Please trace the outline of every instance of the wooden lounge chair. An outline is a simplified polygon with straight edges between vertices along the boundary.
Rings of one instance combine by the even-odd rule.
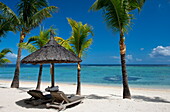
[[[57,108],[59,111],[64,110],[65,110],[67,106],[70,106],[76,104],[81,103],[84,98],[85,97],[79,96],[72,96],[74,95],[70,96],[66,96],[62,91],[57,91],[59,92],[50,92],[53,100],[52,103],[48,103],[46,104],[47,108],[52,107]]]
[[[31,95],[32,97],[28,99],[27,98],[24,102],[28,104],[31,104],[35,106],[42,104],[47,103],[52,101],[52,98],[50,94],[46,95],[42,95],[44,94],[40,91],[38,90],[29,90],[27,93]]]

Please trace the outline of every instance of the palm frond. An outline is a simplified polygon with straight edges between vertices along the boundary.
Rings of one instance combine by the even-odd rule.
[[[9,60],[5,58],[4,58],[7,53],[12,53],[12,51],[10,49],[7,48],[3,49],[0,53],[0,65],[7,63],[11,62],[9,61],[11,60]]]
[[[5,56],[5,54],[4,53],[0,53],[0,59],[4,58]]]
[[[0,36],[5,36],[5,34],[9,31],[13,31],[14,33],[17,29],[18,30],[16,26],[20,24],[20,21],[16,14],[7,6],[1,2],[0,3],[1,16],[0,19]]]
[[[9,59],[3,58],[4,59],[0,59],[0,65],[8,63],[12,63],[11,62]]]
[[[133,17],[133,15],[131,14],[129,14],[129,4],[128,0],[96,0],[96,1],[92,6],[90,9],[93,10],[98,10],[102,9],[103,10],[103,14],[108,27],[112,28],[114,32],[118,32],[123,29],[123,32],[127,32],[130,27],[131,22],[132,24],[131,20]]]
[[[8,6],[1,2],[0,3],[0,9],[2,12],[1,13],[4,17],[8,18],[12,19],[10,18],[16,19],[14,20],[19,22],[19,20],[17,16]]]
[[[39,36],[33,36],[29,38],[27,43],[30,43],[38,40],[39,38]]]
[[[107,0],[96,0],[90,8],[89,10],[96,11],[100,10],[101,9],[106,6],[107,6],[107,5],[109,1]]]
[[[71,44],[73,52],[79,57],[81,58],[86,50],[87,50],[87,43],[89,43],[88,41],[90,41],[87,38],[89,34],[92,34],[93,36],[92,27],[90,25],[86,24],[82,24],[82,22],[76,22],[75,20],[68,18],[67,17],[68,22],[70,25],[72,29],[72,36],[68,39],[70,44]],[[91,45],[90,43],[89,46],[88,47]],[[92,40],[91,38],[90,40]]]
[[[37,50],[37,48],[33,45],[30,43],[22,43],[18,44],[19,47],[27,50],[30,52],[33,52]]]
[[[89,39],[86,41],[85,42],[82,46],[83,51],[80,52],[83,54],[83,52],[88,50],[90,46],[91,44],[92,46],[93,39],[91,39],[93,38]]]
[[[36,13],[29,19],[28,24],[30,26],[29,29],[31,29],[37,27],[43,20],[47,18],[52,17],[51,13],[56,12],[57,11],[57,7],[53,6],[48,6],[50,7],[47,7],[43,9],[42,9]]]
[[[0,52],[1,54],[2,52],[5,56],[7,53],[12,53],[12,51],[10,49],[6,48],[4,49]]]
[[[19,14],[19,15],[22,19],[22,21],[26,22],[24,23],[28,22],[29,18],[31,17],[40,10],[44,7],[47,7],[48,5],[47,0],[21,0],[17,5],[18,10]]]
[[[129,6],[128,4],[129,8],[130,11],[137,9],[138,9],[139,12],[143,6],[145,2],[145,0],[128,0]]]
[[[71,46],[69,42],[69,39],[65,40],[63,38],[59,37],[54,37],[54,38],[58,44],[59,44],[64,47],[68,50],[74,53],[74,51]]]

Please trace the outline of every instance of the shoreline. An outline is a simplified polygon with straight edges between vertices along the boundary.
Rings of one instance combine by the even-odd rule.
[[[157,87],[146,86],[140,85],[141,86],[135,85],[129,85],[130,91],[131,89],[134,90],[144,90],[159,91],[165,91],[163,90],[168,91],[170,91],[170,88],[166,87],[168,88],[162,87],[162,89],[160,85],[160,87],[155,86]],[[116,88],[120,89],[124,88],[122,86],[122,84],[112,84],[114,85],[108,84],[109,85],[105,84],[101,84],[87,83],[83,83],[80,85],[84,86],[95,87],[104,88],[102,87],[107,88]],[[36,81],[20,80],[20,85],[22,88],[22,85],[28,84],[35,85],[36,88],[37,81]],[[70,82],[57,82],[54,84],[59,85],[71,85],[76,86],[76,83]],[[10,88],[10,85],[12,81],[13,80],[6,79],[2,80],[1,78],[0,80],[0,85],[2,81],[2,83],[10,84],[9,85]],[[51,84],[51,82],[49,81],[42,81],[41,83],[42,85],[46,85],[50,86]]]

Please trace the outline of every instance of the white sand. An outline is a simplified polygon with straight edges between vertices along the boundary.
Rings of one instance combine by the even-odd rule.
[[[87,98],[83,100],[83,103],[78,105],[71,108],[67,108],[64,112],[170,112],[170,89],[144,89],[130,88],[131,90],[132,98],[131,100],[127,99],[122,99],[122,88],[120,87],[97,86],[88,85],[82,85],[82,95],[85,95]],[[30,98],[26,91],[31,90],[29,89],[34,89],[36,83],[32,82],[21,82],[20,87],[19,89],[9,88],[11,82],[9,81],[4,81],[0,80],[0,112],[56,112],[56,110],[51,108],[52,109],[46,109],[45,105],[39,106],[33,106],[24,104],[23,98],[24,99]],[[75,85],[63,84],[59,84],[60,90],[63,91],[68,94],[72,94],[76,92],[76,87]],[[45,83],[43,82],[41,87],[45,95],[44,87],[45,89],[51,83]]]

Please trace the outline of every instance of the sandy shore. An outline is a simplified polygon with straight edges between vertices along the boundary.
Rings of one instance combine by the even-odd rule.
[[[82,95],[86,96],[86,99],[83,100],[83,103],[78,105],[71,108],[67,108],[64,112],[170,112],[170,89],[153,89],[135,88],[131,88],[132,99],[130,100],[126,99],[122,100],[122,88],[120,87],[98,86],[88,85],[82,85]],[[52,112],[56,112],[56,110],[51,108],[52,109],[46,109],[45,105],[40,106],[36,106],[26,105],[23,100],[31,97],[27,94],[27,91],[34,88],[36,84],[35,82],[22,82],[20,83],[20,87],[19,89],[9,88],[11,82],[9,81],[4,81],[0,80],[0,112]],[[74,94],[76,90],[76,85],[66,84],[58,84],[61,91],[63,91],[68,94]],[[44,91],[44,89],[51,83],[46,83],[42,82],[41,90],[45,93],[43,94],[49,93]]]

